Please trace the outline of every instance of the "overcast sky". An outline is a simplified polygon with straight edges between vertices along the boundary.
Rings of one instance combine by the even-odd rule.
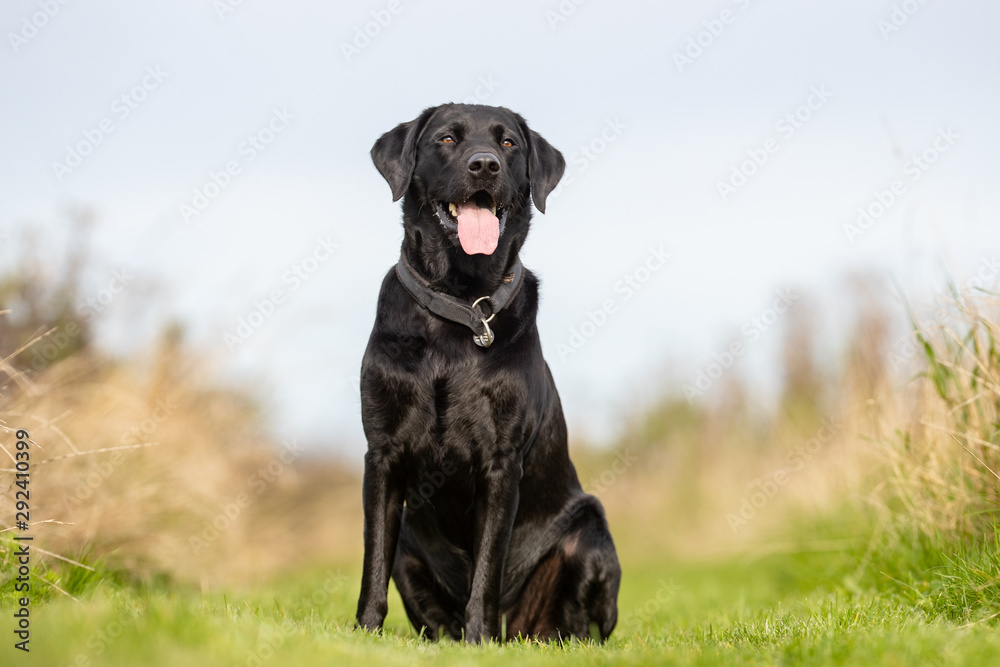
[[[211,352],[222,368],[250,380],[273,407],[273,430],[353,455],[363,450],[357,383],[381,277],[397,258],[402,235],[399,209],[367,155],[378,135],[438,102],[473,101],[512,108],[568,157],[567,179],[534,222],[522,259],[543,280],[539,328],[573,433],[605,441],[620,430],[624,417],[659,393],[681,390],[735,341],[746,347],[731,371],[774,390],[773,359],[786,313],[767,325],[787,290],[817,305],[828,333],[846,329],[845,275],[862,270],[896,278],[917,299],[942,285],[948,272],[962,280],[980,271],[996,284],[1000,199],[1000,4],[985,0],[850,0],[824,3],[771,0],[648,2],[370,2],[352,3],[179,0],[164,2],[9,0],[0,8],[0,128],[0,261],[8,261],[18,230],[29,224],[58,238],[65,205],[90,205],[97,214],[93,253],[100,261],[84,292],[97,294],[123,269],[137,278],[109,304],[102,345],[137,350],[171,317],[184,321],[190,341]],[[157,284],[153,296],[134,285]]]

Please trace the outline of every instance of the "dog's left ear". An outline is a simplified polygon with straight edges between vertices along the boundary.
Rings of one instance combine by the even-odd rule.
[[[375,143],[370,153],[375,166],[389,184],[392,191],[393,201],[399,200],[407,191],[415,168],[417,143],[427,122],[438,107],[431,107],[423,111],[419,117],[409,122],[400,124],[380,137]]]
[[[535,131],[529,129],[522,118],[521,123],[521,129],[529,144],[528,171],[532,200],[537,209],[544,214],[547,197],[555,187],[563,175],[565,168],[565,160],[562,154]]]

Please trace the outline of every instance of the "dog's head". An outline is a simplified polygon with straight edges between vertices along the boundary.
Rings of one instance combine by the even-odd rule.
[[[418,214],[404,217],[407,225],[422,225],[421,234],[430,234],[443,240],[437,247],[449,247],[466,255],[492,255],[499,246],[515,237],[523,241],[530,217],[529,200],[544,214],[546,198],[561,178],[565,167],[563,155],[529,127],[521,116],[504,108],[479,105],[447,104],[427,109],[416,119],[399,125],[379,138],[370,152],[375,165],[390,185],[394,202],[405,195],[404,208]]]

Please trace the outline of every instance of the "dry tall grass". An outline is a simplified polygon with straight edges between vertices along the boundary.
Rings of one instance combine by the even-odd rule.
[[[261,416],[243,393],[217,386],[211,364],[168,340],[151,352],[147,364],[112,361],[90,352],[76,353],[15,386],[10,381],[0,401],[0,413],[6,430],[26,429],[34,442],[31,475],[32,532],[39,548],[76,559],[82,551],[138,576],[162,574],[208,585],[249,581],[313,561],[354,558],[353,549],[336,538],[359,529],[353,514],[324,511],[323,507],[349,510],[360,495],[354,477],[333,463],[305,461],[298,443],[270,441],[263,433]],[[13,468],[0,469],[0,486],[12,497]],[[0,516],[3,529],[13,526],[12,503],[4,503]]]
[[[903,396],[901,414],[883,429],[887,433],[877,450],[885,465],[885,478],[876,488],[873,500],[885,525],[897,530],[914,532],[932,540],[957,543],[992,539],[994,525],[1000,520],[1000,348],[997,341],[1000,336],[1000,299],[987,295],[963,298],[957,296],[939,312],[938,322],[918,323],[914,318],[912,340],[903,353],[916,358],[919,371]]]
[[[305,565],[356,559],[361,546],[360,484],[354,472],[335,462],[308,457],[294,441],[280,442],[269,436],[251,389],[223,384],[214,360],[183,345],[178,328],[168,329],[156,345],[130,358],[115,358],[92,347],[96,309],[84,307],[79,288],[88,272],[87,235],[93,219],[86,211],[71,212],[69,243],[62,258],[28,233],[21,243],[12,266],[0,276],[0,446],[0,460],[13,461],[13,431],[27,429],[33,441],[30,490],[33,545],[57,558],[102,559],[111,567],[141,578],[159,574],[208,586],[247,582]],[[14,532],[13,465],[0,465],[0,552],[10,548],[3,538]],[[130,299],[144,298],[133,290]]]

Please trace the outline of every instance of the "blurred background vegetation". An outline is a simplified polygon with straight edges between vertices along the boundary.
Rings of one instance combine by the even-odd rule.
[[[736,374],[725,375],[713,401],[691,403],[678,388],[665,387],[654,407],[633,416],[626,433],[611,449],[571,443],[583,486],[603,500],[624,566],[650,567],[663,560],[758,559],[777,553],[837,553],[857,564],[837,582],[853,590],[878,588],[937,615],[976,620],[1000,613],[1000,556],[996,541],[1000,473],[1000,356],[996,294],[951,290],[930,308],[912,309],[871,277],[853,282],[854,330],[842,359],[817,360],[814,309],[797,308],[784,325],[781,399],[769,412]],[[173,581],[210,590],[268,582],[302,568],[361,562],[360,462],[318,457],[266,435],[264,408],[252,388],[225,382],[211,358],[186,344],[181,325],[168,326],[151,348],[120,355],[94,345],[100,314],[81,301],[80,285],[88,269],[88,213],[72,212],[70,251],[58,262],[31,236],[16,239],[18,262],[0,270],[0,438],[9,461],[14,429],[27,429],[37,444],[32,457],[32,530],[45,556],[35,574],[57,594],[73,595],[96,570],[124,581]],[[9,565],[14,521],[11,503],[3,503],[0,512],[0,559]],[[13,496],[12,465],[0,469],[2,497]],[[0,592],[11,595],[12,569],[4,567]]]

